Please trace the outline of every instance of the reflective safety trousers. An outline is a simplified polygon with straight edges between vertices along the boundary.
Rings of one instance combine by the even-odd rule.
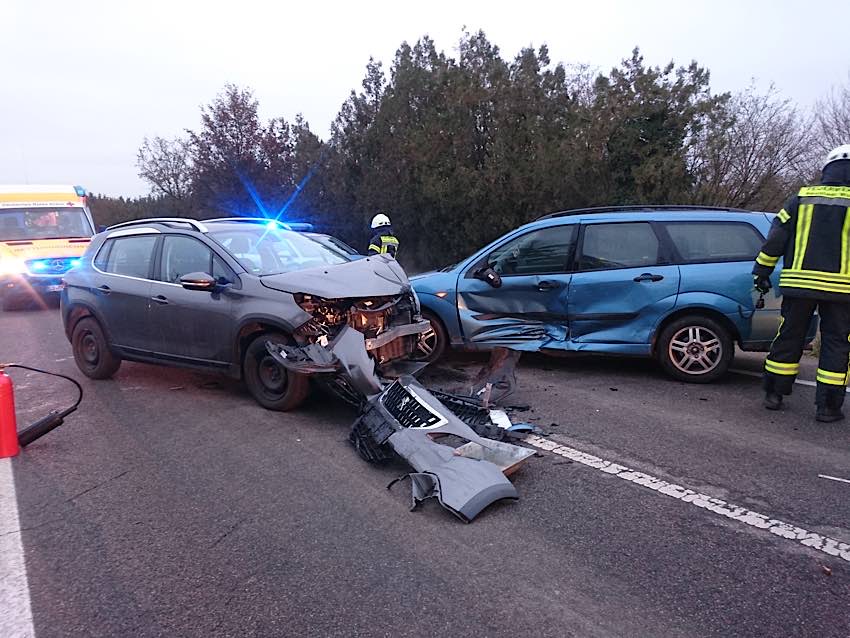
[[[770,276],[781,257],[784,261],[779,282],[781,292],[787,296],[850,302],[850,186],[821,186],[803,187],[798,194],[789,199],[772,224],[768,237],[756,259],[752,274]]]
[[[801,298],[785,297],[782,302],[782,321],[777,335],[772,344],[764,366],[764,386],[766,391],[790,395],[795,380],[800,370],[800,362],[808,329],[815,311],[820,315],[821,344],[816,378],[817,384],[816,403],[839,409],[844,400],[848,377],[848,364],[850,360],[850,304]]]

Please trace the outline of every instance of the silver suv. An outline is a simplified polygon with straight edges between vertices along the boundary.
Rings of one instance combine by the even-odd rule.
[[[175,218],[155,218],[118,224],[95,236],[79,265],[65,275],[60,307],[65,330],[80,370],[93,379],[111,378],[124,360],[163,364],[223,373],[244,381],[254,398],[267,409],[290,410],[301,404],[309,393],[309,369],[297,373],[277,363],[270,353],[274,345],[308,347],[312,344],[326,345],[348,325],[363,335],[365,348],[379,371],[411,358],[430,325],[421,319],[418,301],[402,268],[389,256],[377,256],[355,260],[272,219],[228,218],[201,221]]]

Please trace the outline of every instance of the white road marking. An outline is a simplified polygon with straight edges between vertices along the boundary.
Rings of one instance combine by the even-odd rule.
[[[11,459],[0,459],[0,636],[7,638],[31,638],[35,636],[22,542]]]
[[[850,543],[846,543],[818,534],[771,517],[651,476],[589,454],[546,438],[533,435],[525,438],[524,442],[536,447],[652,490],[660,494],[673,498],[758,529],[766,530],[780,537],[796,541],[805,546],[844,560],[850,562]]]
[[[761,378],[763,374],[759,372],[749,371],[750,370],[732,369],[730,367],[729,372],[757,378]],[[816,382],[811,381],[807,380],[796,379],[794,383],[810,387],[815,387],[817,386]],[[850,393],[850,388],[847,388],[846,391]]]
[[[849,483],[850,483],[850,480],[842,478],[819,474],[818,477],[821,478],[840,482]]]

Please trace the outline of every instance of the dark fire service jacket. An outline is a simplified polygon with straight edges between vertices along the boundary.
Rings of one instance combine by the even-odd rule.
[[[394,236],[393,231],[391,226],[383,226],[375,229],[376,233],[370,240],[370,244],[368,250],[368,255],[383,254],[388,254],[395,258],[397,254],[399,243],[398,239]]]
[[[822,185],[805,187],[788,200],[773,222],[768,236],[756,260],[753,275],[770,276],[780,258],[784,258],[779,284],[782,295],[790,297],[805,297],[828,301],[850,302],[850,160],[840,160],[825,167]]]

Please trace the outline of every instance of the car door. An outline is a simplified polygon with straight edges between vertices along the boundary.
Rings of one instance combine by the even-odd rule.
[[[155,248],[159,237],[158,233],[140,234],[125,231],[110,238],[101,250],[94,266],[101,272],[97,281],[93,281],[91,291],[97,297],[97,307],[105,321],[110,340],[115,345],[126,350],[146,352],[152,350],[149,315],[150,304],[151,271],[154,259]]]
[[[202,272],[232,284],[237,281],[236,276],[206,244],[189,235],[167,234],[163,238],[157,265],[157,276],[151,287],[151,324],[159,337],[157,350],[160,355],[179,360],[188,360],[203,365],[220,366],[229,364],[232,357],[235,329],[232,314],[233,293],[223,286],[213,291],[189,290],[180,285],[180,278],[186,274]]]
[[[654,331],[662,315],[674,307],[676,300],[680,278],[678,266],[671,265],[665,246],[651,224],[645,221],[613,222],[597,222],[593,220],[583,220],[577,265],[570,286],[568,309],[570,325],[570,339],[573,344],[635,344],[634,353],[639,354],[648,351]]]
[[[764,240],[763,235],[750,223],[742,221],[698,220],[675,220],[659,224],[669,236],[681,274],[680,292],[677,306],[708,306],[728,316],[736,325],[743,341],[771,342],[775,336],[780,315],[781,298],[776,290],[764,297],[764,308],[756,310],[753,286],[752,266]]]
[[[575,224],[562,224],[529,231],[513,237],[498,246],[467,269],[458,280],[458,311],[464,339],[470,345],[486,347],[504,346],[520,350],[532,350],[563,347],[567,334],[567,302],[571,276],[567,268],[572,259],[578,231]],[[475,276],[487,267],[499,275],[502,284],[497,287]]]

